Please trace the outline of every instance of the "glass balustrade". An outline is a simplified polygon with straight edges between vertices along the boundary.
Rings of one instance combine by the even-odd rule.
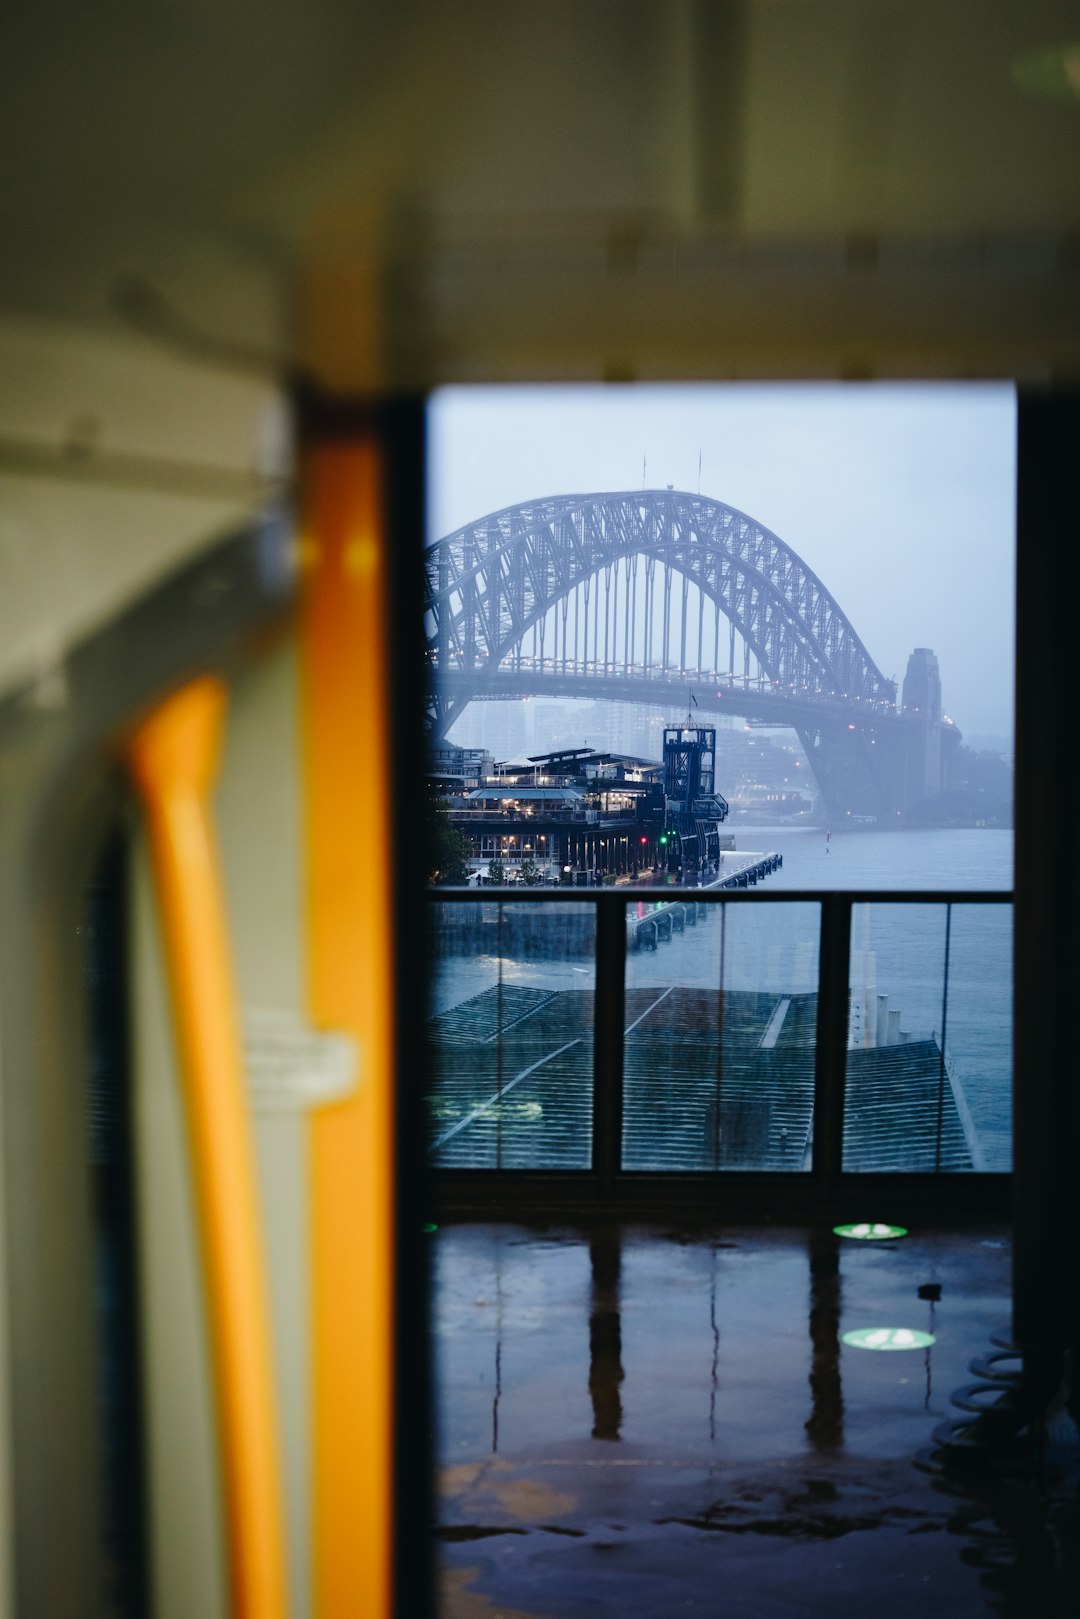
[[[889,1174],[1003,1174],[1011,1167],[1012,908],[1009,896],[746,895],[675,889],[660,893],[597,893],[571,901],[547,893],[522,899],[438,891],[430,904],[432,964],[426,1103],[430,1159],[436,1171],[597,1173],[605,1163],[621,1178],[749,1172],[779,1176]],[[841,948],[827,954],[822,943],[830,927]]]
[[[846,1058],[843,1165],[850,1172],[1005,1172],[1011,1168],[1012,914],[1009,904],[883,904],[868,902],[852,906],[849,1022]]]
[[[430,1157],[439,1169],[556,1170],[589,1168],[592,1161],[593,1047],[596,921],[593,906],[570,901],[547,906],[497,901],[468,906],[442,900],[433,907],[434,1007],[428,1026],[428,1120]]]
[[[809,1169],[814,1097],[820,907],[814,903],[735,905],[711,905],[691,899],[630,905],[628,910],[622,1164],[625,1169],[658,1171],[739,1170],[803,1171]]]

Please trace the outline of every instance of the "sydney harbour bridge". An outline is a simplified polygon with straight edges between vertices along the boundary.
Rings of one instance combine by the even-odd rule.
[[[426,554],[426,624],[432,734],[441,739],[471,700],[548,695],[650,704],[685,713],[691,691],[700,710],[791,726],[801,739],[828,814],[895,818],[909,813],[941,785],[942,735],[950,726],[942,722],[933,655],[921,650],[934,664],[929,686],[912,659],[900,709],[895,682],[884,677],[830,591],[791,547],[761,523],[719,500],[669,489],[551,496],[483,516],[430,546]]]

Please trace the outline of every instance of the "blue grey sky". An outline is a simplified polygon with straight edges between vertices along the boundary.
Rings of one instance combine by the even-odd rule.
[[[646,486],[696,490],[701,450],[701,492],[740,508],[782,537],[824,581],[886,676],[901,679],[914,646],[931,646],[940,658],[945,708],[967,736],[994,733],[1011,738],[1013,727],[1016,391],[1008,384],[891,384],[783,385],[732,384],[692,386],[458,387],[438,391],[430,408],[429,536],[433,539],[500,507],[549,494],[641,488],[643,455]]]

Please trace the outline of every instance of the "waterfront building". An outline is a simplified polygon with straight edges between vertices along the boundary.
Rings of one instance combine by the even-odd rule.
[[[486,749],[458,747],[447,744],[435,745],[430,751],[428,776],[429,786],[440,795],[459,796],[478,787],[494,773],[495,761]]]
[[[513,880],[522,863],[539,865],[544,881],[571,884],[602,880],[604,876],[635,874],[658,864],[664,823],[664,805],[659,766],[645,760],[583,748],[571,748],[533,756],[526,763],[501,767],[498,777],[454,800],[448,810],[450,822],[468,838],[471,859],[479,870],[493,860],[501,861]]]

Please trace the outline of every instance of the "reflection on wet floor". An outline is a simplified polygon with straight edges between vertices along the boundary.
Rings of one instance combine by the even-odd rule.
[[[809,1327],[811,1346],[809,1378],[811,1410],[805,1424],[807,1437],[816,1450],[827,1453],[841,1448],[844,1437],[844,1404],[840,1365],[841,1280],[840,1275],[840,1245],[832,1232],[811,1234],[808,1244],[809,1266]]]
[[[1068,1569],[1070,1506],[1005,1469],[968,1477],[944,1472],[932,1459],[931,1430],[949,1411],[948,1392],[970,1379],[966,1363],[1008,1319],[1009,1254],[999,1232],[913,1233],[904,1242],[846,1243],[828,1231],[687,1232],[609,1225],[536,1231],[505,1225],[457,1225],[437,1233],[436,1299],[442,1619],[470,1616],[643,1619],[690,1611],[788,1619],[812,1613],[906,1619],[913,1611],[1033,1619],[1074,1611]],[[874,1354],[843,1344],[843,1333],[858,1327],[934,1333],[933,1347]]]
[[[619,1301],[621,1254],[620,1234],[617,1228],[605,1227],[590,1236],[591,1300],[589,1323],[589,1388],[594,1420],[591,1435],[593,1439],[615,1441],[619,1440],[622,1412],[620,1388],[624,1375],[621,1359],[621,1327]]]

